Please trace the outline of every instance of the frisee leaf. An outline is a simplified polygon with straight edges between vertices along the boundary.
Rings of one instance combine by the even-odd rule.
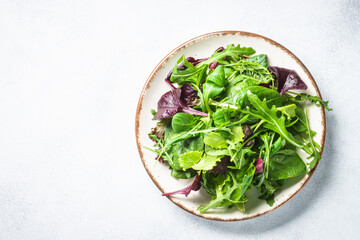
[[[221,161],[221,158],[217,156],[213,156],[205,154],[204,154],[200,161],[195,165],[192,166],[192,169],[197,170],[209,170],[213,169],[213,168],[217,163]]]

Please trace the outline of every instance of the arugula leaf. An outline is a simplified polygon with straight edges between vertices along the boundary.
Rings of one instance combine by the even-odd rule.
[[[243,168],[244,166],[248,165],[248,163],[252,161],[253,157],[252,156],[256,153],[249,148],[242,148],[236,153],[236,157],[232,159],[235,165],[233,166],[229,166],[229,168],[233,169],[237,169],[239,170]]]
[[[279,190],[279,186],[276,186],[278,185],[272,183],[272,182],[268,180],[264,180],[260,188],[259,186],[260,191],[262,194],[263,195],[259,196],[259,199],[263,199],[266,200],[267,204],[270,206],[272,206],[275,201],[274,198],[274,193]]]
[[[291,92],[291,94],[295,94],[296,95],[295,98],[288,94],[287,96],[291,98],[294,101],[299,103],[303,102],[307,100],[313,103],[318,107],[319,107],[323,106],[326,110],[331,111],[333,110],[328,106],[329,101],[324,101],[320,98],[317,96],[313,96],[303,93],[298,94],[296,93]]]
[[[240,45],[235,46],[234,44],[230,44],[224,50],[219,52],[220,51],[215,52],[209,59],[198,64],[198,66],[201,66],[209,64],[216,61],[220,63],[226,63],[226,61],[222,60],[226,57],[229,57],[234,60],[239,60],[241,56],[242,57],[245,56],[249,56],[255,53],[256,52],[253,48],[249,47],[242,47],[241,49]]]
[[[178,59],[177,64],[173,67],[172,74],[170,78],[171,82],[174,82],[180,84],[178,85],[182,85],[186,83],[190,84],[194,84],[198,86],[202,82],[202,78],[206,71],[206,66],[199,67],[200,64],[196,67],[185,58],[185,56],[183,56]],[[183,68],[178,69],[177,65],[181,63],[183,63],[185,67]]]
[[[314,167],[318,161],[319,162],[321,160],[321,156],[317,149],[315,142],[313,139],[313,135],[314,136],[311,129],[310,130],[310,126],[307,115],[307,110],[305,111],[306,123],[308,136],[311,148],[312,148],[312,153],[309,158],[313,157],[313,160],[310,162],[309,167],[310,169],[314,168]],[[319,145],[320,150],[321,152],[321,149]]]
[[[285,120],[284,116],[278,117],[276,113],[276,109],[274,105],[270,110],[268,107],[265,99],[262,101],[254,94],[249,91],[248,92],[248,98],[251,103],[257,111],[253,111],[247,110],[246,112],[265,121],[264,127],[274,131],[278,133],[279,134],[290,143],[295,146],[301,148],[303,147],[303,144],[296,140],[287,130],[285,124]]]
[[[267,132],[261,135],[261,139],[262,139],[265,145],[265,155],[264,159],[265,163],[265,177],[267,180],[269,173],[269,169],[270,147],[272,145],[269,134]]]
[[[226,64],[223,66],[230,66],[236,71],[240,74],[242,74],[251,78],[255,81],[259,81],[259,83],[265,83],[267,84],[273,81],[274,79],[272,74],[267,68],[260,64],[256,62],[251,62],[246,59],[233,63]]]
[[[209,209],[221,206],[221,203],[228,201],[232,203],[242,203],[247,200],[242,198],[247,190],[248,190],[250,186],[256,169],[252,164],[246,171],[245,173],[240,173],[236,178],[234,173],[230,171],[227,174],[227,176],[222,183],[215,186],[216,196],[211,200],[209,204],[201,206],[198,209],[201,214],[205,212]],[[240,188],[240,192],[233,194],[234,192],[239,191]],[[237,197],[234,200],[234,195]]]
[[[285,139],[283,139],[280,135],[279,137],[274,143],[271,147],[271,153],[274,153],[278,151],[284,147],[286,142]]]

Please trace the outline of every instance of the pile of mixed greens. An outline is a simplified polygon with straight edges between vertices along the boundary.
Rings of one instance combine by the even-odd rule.
[[[246,193],[253,185],[261,194],[260,199],[264,199],[271,206],[274,202],[274,194],[287,179],[310,171],[321,158],[321,147],[313,139],[316,133],[310,129],[307,113],[299,103],[309,101],[319,106],[323,105],[329,111],[328,103],[315,96],[310,96],[304,93],[294,93],[287,90],[308,88],[295,71],[268,65],[267,56],[263,54],[252,56],[256,51],[250,47],[243,47],[232,45],[218,48],[211,57],[203,59],[185,58],[183,55],[165,79],[172,89],[163,95],[158,102],[157,111],[153,110],[154,120],[159,120],[148,136],[156,142],[152,151],[157,154],[157,161],[170,164],[171,175],[175,178],[187,179],[195,177],[193,184],[186,188],[178,191],[162,194],[164,195],[183,194],[187,196],[192,190],[197,191],[202,187],[213,199],[206,205],[200,206],[198,210],[203,213],[212,208],[228,206],[235,206],[241,211],[245,212],[245,204],[248,200]],[[308,154],[309,163],[305,164],[295,150],[300,149]]]

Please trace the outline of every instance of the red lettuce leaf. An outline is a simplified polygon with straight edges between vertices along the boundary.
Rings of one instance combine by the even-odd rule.
[[[182,93],[184,91],[183,98],[185,101],[188,97],[194,93],[190,92],[188,87],[186,86],[187,87],[174,89],[162,95],[157,105],[157,112],[154,117],[155,120],[170,117],[174,115],[178,112],[182,112],[189,113],[194,115],[207,116],[207,114],[196,110],[190,107],[181,99]]]
[[[162,196],[169,196],[177,194],[183,194],[187,197],[192,190],[194,191],[198,191],[201,187],[201,183],[200,181],[202,174],[202,173],[198,175],[197,175],[193,183],[189,186],[183,189],[177,191],[165,193],[162,194]]]
[[[261,158],[257,158],[255,161],[255,165],[256,171],[255,169],[255,174],[260,173],[264,172],[263,171],[263,160]]]
[[[188,84],[184,84],[181,88],[181,94],[180,98],[185,104],[190,105],[197,96],[197,92],[192,86]]]
[[[303,82],[297,73],[293,70],[288,69],[274,66],[269,66],[269,71],[271,71],[275,76],[276,81],[277,79],[277,83],[278,89],[276,90],[280,93],[281,97],[286,91],[293,89],[301,89],[305,90],[307,89],[307,85]]]
[[[220,174],[224,176],[225,176],[228,168],[227,167],[231,164],[230,159],[230,157],[228,156],[226,156],[222,158],[220,162],[218,162],[216,166],[212,169],[209,171],[217,175]]]

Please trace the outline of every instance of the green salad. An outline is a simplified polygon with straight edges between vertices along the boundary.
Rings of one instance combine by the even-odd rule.
[[[250,47],[242,47],[231,44],[225,48],[219,47],[210,58],[198,59],[182,56],[166,77],[164,84],[169,84],[171,90],[163,94],[157,103],[157,110],[152,110],[156,124],[148,136],[155,142],[154,147],[149,149],[157,154],[156,161],[169,165],[169,174],[178,179],[195,178],[191,185],[183,189],[162,194],[166,196],[180,194],[188,195],[192,191],[196,191],[202,188],[211,196],[211,201],[206,205],[199,206],[198,211],[203,214],[211,208],[224,207],[234,207],[245,213],[246,202],[251,201],[246,195],[249,188],[256,188],[259,192],[259,198],[264,200],[272,207],[275,195],[287,179],[310,172],[320,160],[322,149],[314,140],[315,132],[310,128],[307,111],[300,103],[307,101],[331,111],[327,103],[318,97],[288,91],[294,89],[306,90],[307,86],[294,70],[268,65],[267,56],[263,54],[255,55],[255,50]],[[309,160],[306,164],[295,150],[306,152]]]

